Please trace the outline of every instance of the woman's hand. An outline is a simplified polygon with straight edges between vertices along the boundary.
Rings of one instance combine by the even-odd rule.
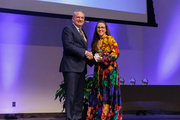
[[[102,59],[102,57],[98,57],[98,62],[103,62]]]

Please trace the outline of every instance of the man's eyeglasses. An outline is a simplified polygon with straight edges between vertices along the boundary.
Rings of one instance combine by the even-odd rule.
[[[105,29],[105,27],[97,27],[97,29]]]

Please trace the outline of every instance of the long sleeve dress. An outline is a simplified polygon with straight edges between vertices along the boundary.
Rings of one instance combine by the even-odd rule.
[[[119,49],[117,43],[113,37],[105,35],[101,40],[101,42],[99,46],[101,50],[102,55],[101,55],[103,62],[96,62],[94,67],[93,84],[93,89],[91,90],[89,102],[89,107],[87,113],[86,120],[122,120],[122,111],[121,98],[120,83],[119,76],[119,72],[116,60],[119,56]]]

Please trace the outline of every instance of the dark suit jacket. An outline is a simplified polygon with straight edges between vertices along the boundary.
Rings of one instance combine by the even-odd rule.
[[[85,56],[85,51],[87,50],[87,46],[86,48],[84,41],[82,37],[78,31],[73,24],[69,26],[68,26],[63,29],[62,37],[63,47],[63,56],[61,62],[59,71],[62,72],[83,72],[85,69],[85,72],[87,72],[86,68],[87,62],[87,60]],[[83,31],[85,35],[86,39],[87,38],[85,32]]]

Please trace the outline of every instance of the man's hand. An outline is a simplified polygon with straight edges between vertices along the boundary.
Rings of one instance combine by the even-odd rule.
[[[86,58],[90,60],[94,59],[93,58],[93,56],[92,52],[86,51]]]

